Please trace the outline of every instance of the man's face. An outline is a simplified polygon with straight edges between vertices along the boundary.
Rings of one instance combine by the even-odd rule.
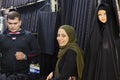
[[[7,21],[8,29],[12,32],[16,32],[20,30],[21,24],[21,20],[18,19],[20,18],[15,17],[17,18],[11,19],[7,19]]]

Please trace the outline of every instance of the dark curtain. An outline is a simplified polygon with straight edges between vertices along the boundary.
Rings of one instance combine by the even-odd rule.
[[[111,12],[113,12],[110,14],[114,15],[112,17],[112,21],[114,25],[113,29],[114,35],[114,39],[117,53],[116,55],[117,57],[117,61],[118,69],[117,67],[118,73],[118,77],[120,80],[120,75],[119,77],[120,73],[120,53],[119,55],[120,51],[120,48],[119,50],[120,46],[120,36],[119,31],[120,33],[120,27],[118,18],[119,16],[117,14],[117,9],[115,0],[106,0],[105,2],[109,4],[111,8]]]
[[[12,6],[16,7],[24,4],[28,3],[28,0],[2,0],[3,2],[2,3],[2,7],[6,8],[10,8]]]
[[[20,0],[22,1],[16,0],[12,0],[12,2],[7,0],[3,0],[4,2],[5,3],[1,6],[4,6],[4,8],[10,7],[11,5],[15,5],[16,8],[17,6],[17,11],[21,14],[22,22],[22,28],[23,28],[30,31],[34,34],[34,32],[36,37],[37,37],[40,47],[41,51],[40,58],[36,58],[32,59],[35,61],[38,60],[40,64],[40,73],[41,79],[44,79],[45,80],[45,78],[50,72],[54,70],[54,67],[57,59],[56,57],[58,49],[56,38],[57,32],[57,28],[58,26],[56,25],[60,24],[60,22],[58,16],[57,18],[58,14],[57,12],[51,12],[51,10],[50,3],[48,1],[44,1],[40,2],[30,5],[22,5],[24,4],[28,4],[26,3],[34,1],[32,0]]]
[[[93,19],[94,14],[93,14],[95,10],[97,4],[96,0],[90,1],[92,0],[83,0],[85,1],[81,0],[68,0],[70,1],[66,0],[62,0],[64,1],[61,1],[61,6],[64,8],[61,8],[62,18],[63,21],[64,19],[64,23],[62,20],[63,23],[61,24],[67,24],[72,25],[75,29],[77,33],[78,42],[81,48],[82,47],[84,49],[85,49],[87,40],[89,35],[89,31],[91,27],[90,28],[91,24],[91,23]]]
[[[120,14],[118,13],[119,11],[117,8],[117,3],[120,10],[120,1],[118,0],[118,4],[117,2],[116,4],[117,0],[112,0],[112,3],[111,3],[113,6],[115,13],[116,16],[115,17],[117,21],[118,22],[116,22],[119,28],[119,33],[120,31],[120,19],[119,21]]]
[[[92,27],[91,28],[93,21],[93,19],[95,11],[96,8],[99,3],[108,3],[110,6],[112,11],[112,15],[113,15],[115,16],[112,16],[113,20],[113,24],[116,26],[119,26],[116,24],[117,20],[116,18],[119,17],[115,15],[115,13],[116,12],[115,9],[116,9],[115,7],[114,0],[92,0],[94,1],[88,0],[83,0],[85,1],[79,0],[61,0],[58,2],[62,3],[60,5],[61,13],[62,15],[61,16],[62,24],[68,24],[73,26],[73,28],[74,26],[77,33],[78,41],[78,42],[81,47],[85,50],[85,49],[87,45],[87,43],[89,39],[90,30]],[[114,27],[116,28],[113,28],[115,38],[116,37],[117,39],[118,35],[118,31],[119,29],[118,27]]]
[[[17,11],[21,14],[22,22],[22,27],[27,30],[31,31],[33,33],[38,33],[38,23],[39,9],[40,11],[43,7],[44,6],[46,5],[46,2],[42,1],[44,2],[37,3],[30,6],[28,6],[17,8]]]
[[[38,34],[39,42],[41,50],[41,54],[40,59],[41,57],[40,61],[41,67],[41,77],[44,78],[52,71],[54,70],[54,68],[56,61],[56,57],[58,50],[56,38],[57,32],[57,28],[58,26],[56,25],[57,21],[56,23],[57,17],[57,13],[55,12],[44,12],[40,11],[39,14],[39,18],[38,22],[39,30]]]
[[[118,75],[120,75],[120,53],[119,55],[120,51],[120,48],[119,50],[120,46],[120,26],[118,17],[119,17],[117,13],[117,9],[116,5],[117,5],[115,1],[116,0],[111,0],[111,3],[109,4],[111,4],[114,11],[113,11],[115,15],[116,16],[111,17],[115,19],[114,22],[115,23],[117,24],[115,26],[116,30],[116,34],[118,34],[115,39],[116,46],[118,54],[117,53],[118,59]],[[120,80],[120,77],[119,78]]]
[[[78,42],[81,48],[83,48],[86,53],[87,42],[89,41],[89,37],[91,32],[93,20],[94,15],[98,0],[63,0],[58,0],[59,2],[59,13],[52,13],[50,7],[50,0],[45,0],[45,2],[43,2],[37,3],[31,6],[27,6],[23,7],[21,6],[26,4],[29,2],[36,1],[38,0],[1,0],[2,2],[1,6],[5,8],[9,8],[11,6],[15,6],[22,15],[23,25],[24,28],[33,32],[33,33],[37,33],[37,35],[40,47],[41,47],[41,56],[40,60],[41,68],[41,76],[47,76],[49,72],[53,70],[56,60],[57,50],[58,52],[58,47],[56,39],[56,35],[59,25],[66,24],[72,25],[75,29],[77,33]],[[116,27],[114,28],[113,28],[115,32],[114,33],[116,43],[118,50],[119,53],[119,47],[120,41],[118,35],[118,27]],[[114,4],[115,6],[114,0],[99,0],[100,1],[106,2],[111,5],[112,10],[116,10]],[[112,14],[116,16],[112,16],[113,20],[113,23],[117,26],[116,24],[117,20],[116,19],[117,17],[114,12],[115,12],[117,11],[113,11],[113,12]],[[22,7],[19,7],[20,6]]]
[[[55,36],[56,38],[55,34],[57,34],[55,31],[57,26],[55,26],[56,22],[56,17],[57,13],[52,12],[54,13],[51,12],[39,12],[39,18],[38,22],[39,24],[38,23],[39,29],[39,33],[38,31],[39,35],[39,41],[40,43],[38,44],[42,44],[39,46],[41,47],[41,51],[42,53],[51,54],[51,55],[57,52],[54,51],[55,49],[54,50],[55,46],[54,46],[56,41],[55,40]]]
[[[115,48],[118,52],[118,53],[120,52],[119,48],[120,42],[118,35],[119,31],[119,28],[117,24],[117,17],[119,16],[116,16],[115,11],[116,13],[115,9],[114,5],[116,5],[112,2],[115,0],[94,0],[93,1],[89,0],[68,0],[70,1],[66,0],[62,0],[61,2],[61,6],[63,7],[61,11],[62,15],[62,24],[69,24],[73,26],[73,28],[74,26],[77,33],[78,41],[78,42],[80,46],[81,47],[83,48],[86,54],[87,54],[86,49],[88,45],[87,44],[89,43],[90,35],[92,31],[93,27],[94,28],[92,25],[95,21],[94,22],[95,11],[97,7],[98,3],[98,1],[100,2],[107,3],[110,5],[112,17],[111,16],[112,21],[112,25],[114,25],[114,27],[112,27],[113,37],[115,38],[112,40],[116,42],[113,42],[117,44],[115,44],[116,48]],[[115,53],[114,57],[117,58],[117,57],[120,58],[118,54]],[[118,65],[118,61],[119,60],[115,59],[117,61],[114,63],[118,66],[119,64]],[[96,26],[98,25],[93,25]],[[116,69],[119,70],[118,68]],[[119,73],[118,75],[120,75]],[[120,64],[120,61],[119,62]]]
[[[31,5],[28,5],[26,4],[30,1],[26,0],[20,1],[20,2],[16,0],[14,0],[14,3],[15,7],[20,14],[21,14],[22,22],[22,27],[27,30],[31,31],[33,33],[38,33],[38,24],[37,26],[38,22],[37,24],[38,20],[39,11],[44,11],[51,12],[50,5],[48,2],[44,1],[39,2]],[[10,4],[9,3],[11,3],[12,2],[7,3],[6,2],[6,6],[7,4],[9,4],[9,5],[8,5],[10,7],[11,4]],[[3,0],[4,3],[6,0]],[[30,0],[31,2],[34,0]],[[27,5],[23,5],[24,4],[25,4]],[[4,8],[5,6],[4,4]]]
[[[37,36],[41,51],[40,58],[39,63],[40,61],[40,70],[41,68],[40,73],[41,79],[45,78],[51,71],[53,71],[56,61],[56,57],[58,48],[57,45],[56,37],[57,27],[59,26],[56,26],[57,20],[56,22],[57,18],[57,14],[59,14],[55,12],[51,12],[50,5],[48,2],[44,1],[44,2],[37,3],[31,6],[29,6],[18,8],[18,10],[22,15],[23,24],[23,28],[24,28],[33,32],[33,33],[37,33]]]
[[[22,7],[24,4],[24,6],[28,3],[33,2],[37,2],[39,0],[1,0],[2,2],[2,7],[6,8],[10,8],[11,6],[16,7]]]
[[[0,0],[0,8],[2,5],[2,0]]]

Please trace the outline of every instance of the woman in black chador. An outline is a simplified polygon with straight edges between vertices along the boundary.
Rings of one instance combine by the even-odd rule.
[[[116,26],[112,26],[112,22],[110,18],[112,17],[110,17],[111,11],[110,13],[109,6],[106,4],[100,4],[97,9],[96,11],[96,15],[94,19],[94,23],[93,26],[92,26],[90,31],[91,31],[89,40],[87,41],[89,41],[86,50],[87,48],[85,56],[85,64],[83,76],[83,80],[118,80],[118,65],[117,54],[116,47],[114,43],[114,39],[113,32],[114,32],[113,27],[114,27]]]

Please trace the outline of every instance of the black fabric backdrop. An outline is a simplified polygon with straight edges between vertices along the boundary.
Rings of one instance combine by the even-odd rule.
[[[87,42],[89,39],[90,30],[93,22],[93,19],[95,11],[97,4],[97,0],[59,0],[59,11],[56,13],[52,13],[50,7],[50,0],[45,0],[45,2],[42,2],[34,4],[31,6],[21,7],[26,4],[29,2],[36,1],[38,0],[1,0],[2,2],[1,7],[8,8],[11,6],[15,6],[22,15],[23,25],[24,28],[34,33],[37,33],[37,37],[41,48],[41,55],[40,62],[43,68],[40,69],[44,70],[40,73],[44,74],[40,76],[44,76],[48,75],[48,73],[54,69],[54,65],[56,60],[56,54],[58,50],[58,46],[56,40],[56,33],[59,26],[59,25],[66,24],[72,25],[75,29],[77,33],[78,41],[79,44],[81,48],[83,48],[84,52],[86,50]],[[117,22],[116,18],[117,18],[115,9],[116,11],[114,4],[115,6],[114,0],[98,0],[101,1],[106,2],[111,5],[111,7],[113,11],[113,19],[114,25],[117,26],[116,21]],[[115,32],[115,36],[117,39],[117,44],[120,42],[118,36],[118,31]],[[53,67],[48,70],[47,68],[51,66]],[[119,30],[118,27],[116,27],[115,30]],[[22,6],[20,7],[17,6]]]
[[[64,8],[62,8],[62,13],[65,13],[62,16],[62,20],[64,20],[62,24],[69,24],[74,26],[76,30],[78,38],[78,42],[80,46],[84,49],[86,48],[86,42],[87,42],[91,27],[93,22],[93,18],[94,16],[95,10],[98,4],[98,2],[100,3],[104,2],[102,3],[108,3],[111,7],[111,9],[113,13],[112,12],[113,16],[113,21],[115,25],[115,26],[119,26],[116,23],[117,21],[115,17],[117,17],[119,16],[116,16],[115,11],[116,13],[115,8],[116,10],[114,0],[92,0],[94,1],[88,0],[83,0],[85,1],[79,0],[64,0],[60,2],[62,3],[61,6],[62,4]],[[117,32],[116,30],[115,34],[117,35],[115,35],[117,38],[118,34],[117,36],[118,32],[118,27],[116,27]]]
[[[62,20],[60,24],[69,24],[71,25],[76,29],[78,40],[79,45],[85,50],[86,46],[86,43],[89,35],[89,31],[91,27],[91,23],[92,23],[95,10],[96,6],[97,6],[97,0],[92,0],[94,1],[88,0],[83,0],[85,1],[79,0],[58,0],[59,2],[59,11],[61,14],[61,19],[62,17],[61,21]],[[2,0],[2,2],[1,6],[5,8],[9,8],[10,6],[14,6],[19,8],[20,13],[22,13],[23,24],[24,28],[29,30],[33,32],[34,33],[38,32],[38,24],[39,24],[37,20],[38,20],[39,13],[38,9],[39,11],[42,7],[42,11],[44,11],[51,12],[50,7],[50,0],[45,0],[45,2],[41,2],[40,4],[36,3],[35,5],[30,6],[22,7],[23,3],[24,5],[26,4],[33,1],[38,1],[36,0],[20,0],[22,1],[16,0]],[[116,23],[117,22],[115,17],[117,17],[115,12],[114,9],[115,11],[115,5],[114,7],[115,3],[114,0],[98,0],[98,1],[105,2],[106,2],[112,6],[114,16],[113,17],[113,21]],[[20,7],[17,6],[20,6],[21,4],[21,7]],[[55,28],[58,27],[57,25]],[[30,24],[25,24],[28,23]],[[34,24],[33,22],[34,20]],[[60,22],[60,19],[59,20]]]

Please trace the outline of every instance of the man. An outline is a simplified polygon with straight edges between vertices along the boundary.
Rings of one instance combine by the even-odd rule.
[[[18,12],[14,11],[10,11],[7,15],[7,26],[8,26],[6,30],[1,34],[0,35],[0,50],[2,54],[2,60],[1,69],[1,73],[10,74],[8,75],[15,74],[27,74],[29,71],[29,62],[30,64],[29,60],[31,56],[35,56],[35,55],[39,54],[39,48],[37,40],[36,41],[35,36],[32,35],[31,32],[25,30],[21,28],[21,24],[22,22],[20,18],[20,14]]]

